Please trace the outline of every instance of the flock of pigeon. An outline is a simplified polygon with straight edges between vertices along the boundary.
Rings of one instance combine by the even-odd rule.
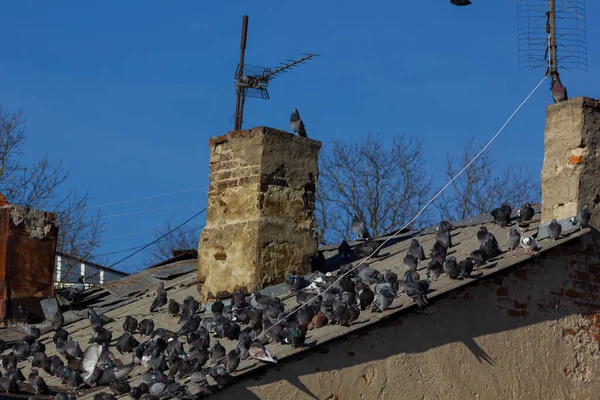
[[[288,344],[295,348],[304,347],[308,330],[323,328],[329,324],[349,326],[365,311],[386,312],[401,290],[421,308],[428,304],[427,294],[430,283],[445,274],[451,279],[469,278],[474,270],[502,252],[497,239],[482,225],[476,235],[481,246],[460,262],[447,254],[452,245],[452,224],[442,220],[435,230],[435,240],[427,268],[427,279],[422,279],[417,271],[419,264],[425,260],[425,251],[417,239],[412,239],[403,261],[406,272],[401,279],[391,270],[378,271],[364,262],[354,266],[350,263],[343,265],[337,275],[322,274],[312,281],[287,273],[285,283],[290,292],[294,294],[297,305],[286,309],[281,298],[265,296],[257,291],[248,296],[239,291],[234,293],[228,305],[217,299],[211,306],[212,315],[202,318],[205,308],[190,295],[180,304],[173,299],[169,300],[163,282],[158,286],[149,313],[167,313],[179,322],[179,328],[173,331],[156,325],[150,317],[140,321],[128,315],[123,321],[123,334],[114,341],[112,332],[107,328],[105,317],[89,309],[89,321],[93,332],[85,351],[64,328],[64,317],[59,310],[52,319],[54,333],[52,339],[57,354],[46,356],[46,346],[40,339],[40,330],[30,322],[30,313],[20,306],[21,322],[26,324],[27,332],[21,341],[14,344],[11,352],[4,354],[9,347],[0,339],[0,363],[6,373],[0,376],[0,390],[11,393],[20,392],[18,383],[27,381],[37,395],[51,393],[41,373],[57,377],[68,387],[77,390],[105,385],[113,393],[101,392],[94,395],[94,399],[111,399],[127,393],[134,399],[154,400],[167,397],[192,398],[211,392],[208,376],[221,388],[231,380],[242,360],[250,358],[277,363],[265,345],[272,343]],[[338,249],[339,256],[344,260],[376,254],[378,247],[371,237],[366,224],[355,215],[352,220],[352,230],[367,246],[352,247],[344,240]],[[522,236],[517,228],[529,225],[535,213],[530,204],[524,204],[518,212],[516,223],[507,234],[508,249],[515,250],[519,245],[529,251],[537,250],[537,244],[532,236]],[[491,212],[495,223],[504,228],[510,226],[512,210],[506,203]],[[82,281],[61,294],[71,299],[79,298],[84,290]],[[136,368],[142,368],[141,383],[132,388],[126,378]],[[555,241],[561,235],[561,225],[554,220],[548,226],[549,236]],[[586,205],[580,214],[582,228],[589,224],[590,215]],[[25,378],[18,362],[30,362],[31,373]],[[234,349],[228,352],[222,344],[224,340],[236,343]],[[58,393],[57,399],[73,400],[75,395]]]

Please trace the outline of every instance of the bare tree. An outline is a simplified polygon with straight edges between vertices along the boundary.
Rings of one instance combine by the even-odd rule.
[[[370,134],[358,141],[334,140],[329,152],[323,153],[320,159],[320,170],[319,185],[315,210],[317,217],[321,244],[352,238],[351,227],[352,216],[356,214],[367,223],[374,237],[393,232],[401,227],[413,217],[427,200],[430,193],[431,181],[425,171],[420,140],[403,136],[394,137],[390,144],[379,136]]]
[[[100,221],[99,211],[93,216],[87,215],[88,207],[88,193],[80,194],[73,190],[62,196],[58,195],[58,190],[67,180],[69,176],[69,169],[65,169],[61,161],[56,165],[52,165],[47,155],[32,165],[26,166],[21,163],[21,157],[23,153],[23,147],[26,142],[26,121],[23,117],[21,111],[14,113],[6,112],[0,104],[0,191],[5,197],[9,203],[56,213],[59,230],[57,249],[70,258],[84,260],[93,260],[93,250],[98,248],[103,225]]]
[[[152,246],[147,249],[146,256],[148,266],[161,262],[173,257],[173,250],[189,250],[198,248],[199,240],[199,233],[200,227],[192,228],[188,226],[183,226],[158,241]],[[157,239],[171,231],[178,225],[173,222],[173,216],[166,223],[164,227],[156,231],[155,236]]]
[[[534,203],[540,200],[541,196],[539,183],[523,165],[511,165],[499,174],[494,174],[495,160],[493,154],[486,151],[449,186],[436,202],[436,206],[442,218],[454,221],[464,220],[482,213],[488,213],[506,201],[514,208],[519,207],[526,202]],[[482,147],[475,144],[475,139],[471,138],[467,143],[461,155],[457,156],[447,155],[446,166],[446,175],[449,181],[472,160]]]

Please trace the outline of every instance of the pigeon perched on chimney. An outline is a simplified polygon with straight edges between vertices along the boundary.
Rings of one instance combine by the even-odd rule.
[[[552,219],[552,220],[548,227],[548,233],[550,237],[553,241],[555,241],[560,237],[562,230],[562,226],[555,220],[557,219]]]
[[[298,112],[298,110],[294,108],[292,115],[291,113],[290,121],[290,125],[292,130],[302,137],[307,137],[307,135],[304,124]]]
[[[566,87],[562,85],[559,77],[559,73],[556,71],[552,71],[551,74],[552,79],[551,84],[551,92],[555,103],[564,101],[568,99],[567,91]]]
[[[450,3],[456,6],[467,6],[472,4],[473,3],[469,0],[450,0]]]

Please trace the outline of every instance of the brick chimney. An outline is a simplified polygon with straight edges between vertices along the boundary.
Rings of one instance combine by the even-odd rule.
[[[547,114],[545,129],[545,153],[541,176],[542,186],[542,222],[548,222],[553,218],[560,219],[570,217],[578,214],[584,204],[588,204],[592,217],[592,225],[598,229],[600,222],[600,161],[600,101],[585,97],[578,97],[562,102],[549,105],[546,110]]]
[[[53,277],[58,229],[55,224],[56,214],[35,210],[28,208],[9,204],[4,201],[0,208],[0,319],[4,322],[5,318],[18,317],[18,306],[21,305],[40,317],[44,315],[40,305],[40,299],[54,296]]]
[[[247,292],[259,289],[265,285],[282,282],[288,271],[301,274],[310,273],[310,257],[316,254],[318,245],[315,218],[313,214],[318,173],[318,154],[322,142],[266,127],[256,127],[250,130],[231,131],[227,135],[210,138],[210,181],[206,219],[206,225],[201,234],[198,253],[198,279],[199,289],[207,298],[226,297],[239,288]]]

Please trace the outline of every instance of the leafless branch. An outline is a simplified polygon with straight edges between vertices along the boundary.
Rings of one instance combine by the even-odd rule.
[[[370,134],[358,141],[348,141],[334,140],[330,151],[323,154],[320,160],[320,175],[316,209],[321,239],[321,243],[351,238],[351,217],[356,214],[367,223],[375,237],[397,230],[413,216],[429,198],[431,182],[425,171],[420,140],[403,136],[396,136],[391,143],[385,141],[379,136]]]
[[[166,260],[173,257],[173,250],[182,250],[197,249],[199,241],[199,228],[186,229],[180,228],[170,234],[147,249],[146,257],[147,261],[147,265],[152,265]],[[158,238],[170,231],[179,224],[173,223],[173,216],[166,223],[164,227],[155,231],[155,237]]]
[[[495,160],[493,154],[489,152],[484,152],[440,197],[435,204],[442,218],[455,221],[467,219],[482,213],[488,213],[493,209],[500,206],[503,202],[507,202],[514,208],[519,207],[525,202],[534,203],[541,198],[539,183],[523,165],[511,165],[499,174],[494,174]],[[475,144],[475,139],[471,138],[467,143],[462,154],[456,157],[448,154],[446,162],[446,175],[449,180],[464,167],[481,148]]]
[[[88,210],[88,194],[79,195],[76,191],[71,191],[65,196],[61,196],[58,189],[66,182],[69,176],[69,170],[65,169],[61,161],[56,165],[52,165],[47,155],[37,162],[30,166],[21,165],[21,158],[26,140],[26,121],[22,116],[22,112],[12,113],[6,112],[0,104],[0,191],[10,203],[56,213],[59,232],[57,250],[74,259],[93,260],[93,251],[99,247],[99,235],[103,228],[99,213],[91,217],[87,214]]]

